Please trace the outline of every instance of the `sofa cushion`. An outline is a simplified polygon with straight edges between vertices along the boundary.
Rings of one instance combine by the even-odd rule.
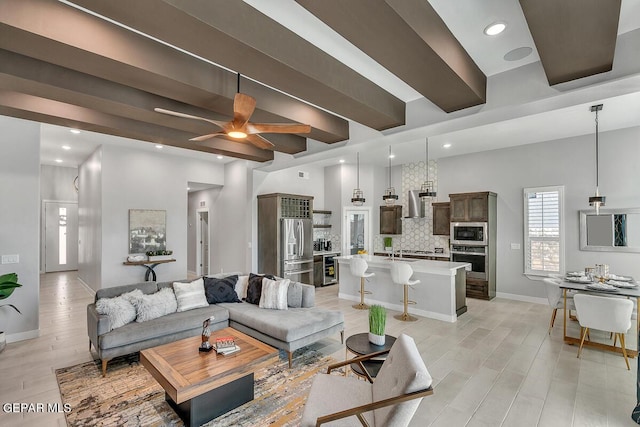
[[[287,310],[287,295],[290,279],[274,280],[263,278],[262,291],[259,306],[260,308],[282,310]]]
[[[136,288],[135,290],[113,298],[101,298],[97,300],[96,305],[97,314],[106,315],[109,319],[110,330],[121,327],[135,320],[136,318],[136,310],[131,301],[132,298],[143,297],[143,292]]]
[[[300,282],[296,282],[290,281],[287,292],[287,306],[294,308],[298,308],[302,307],[302,285]]]
[[[262,290],[262,279],[266,277],[267,279],[275,280],[275,277],[271,275],[258,275],[250,273],[248,281],[247,293],[246,302],[253,304],[259,304]]]
[[[213,323],[223,322],[228,324],[228,311],[217,305],[206,306],[183,312],[178,312],[170,314],[157,318],[152,321],[139,323],[133,322],[126,325],[101,336],[100,343],[100,349],[108,349],[132,344],[189,330],[195,329],[201,332],[203,321],[214,315]]]
[[[238,279],[237,275],[220,278],[216,278],[204,277],[205,295],[209,304],[212,304],[226,302],[241,302],[237,295],[234,287]]]
[[[209,305],[206,298],[204,288],[204,282],[202,278],[200,278],[188,283],[180,282],[174,282],[173,286],[177,302],[177,311],[179,312],[186,311],[201,307],[205,307]]]
[[[158,291],[158,287],[156,282],[150,281],[127,285],[123,285],[105,288],[97,289],[94,302],[101,298],[111,298],[116,297],[128,292],[138,289],[145,294],[150,294],[154,293]]]
[[[130,299],[135,307],[137,315],[136,322],[145,322],[177,311],[177,302],[173,290],[169,288],[164,288],[153,294],[147,295],[142,295]]]
[[[321,308],[291,308],[285,311],[260,309],[257,305],[246,303],[236,304],[224,303],[218,305],[229,310],[229,318],[234,321],[284,342],[291,342],[324,330],[344,322],[343,312],[328,310]]]

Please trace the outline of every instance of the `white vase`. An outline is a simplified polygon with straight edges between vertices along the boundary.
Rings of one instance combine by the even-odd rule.
[[[385,335],[377,335],[370,332],[368,334],[368,338],[370,343],[378,346],[382,346],[385,345]]]
[[[0,354],[5,349],[6,345],[6,337],[5,332],[0,332]]]

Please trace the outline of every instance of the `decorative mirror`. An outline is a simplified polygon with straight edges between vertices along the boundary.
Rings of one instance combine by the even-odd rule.
[[[630,209],[615,209],[601,210],[598,216],[593,210],[586,210],[580,211],[580,249],[587,251],[637,252],[640,252],[640,208],[634,208]]]

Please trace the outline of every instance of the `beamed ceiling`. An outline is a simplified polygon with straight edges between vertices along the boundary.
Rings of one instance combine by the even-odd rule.
[[[138,0],[130,2],[78,0],[72,2],[86,11],[55,0],[0,0],[0,114],[260,162],[273,160],[274,152],[230,139],[216,138],[197,143],[188,139],[219,130],[209,123],[155,113],[155,107],[223,121],[231,119],[238,72],[241,76],[240,91],[258,100],[251,122],[309,124],[312,132],[303,135],[263,134],[282,153],[295,154],[307,151],[307,137],[326,144],[349,140],[349,120],[379,131],[404,125],[406,103],[245,2],[238,0]],[[426,0],[295,0],[298,4],[446,113],[485,104],[487,78]],[[610,70],[615,46],[620,0],[603,2],[599,0],[519,0],[551,85]]]

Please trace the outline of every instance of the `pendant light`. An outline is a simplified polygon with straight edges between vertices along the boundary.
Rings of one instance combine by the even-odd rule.
[[[425,201],[432,197],[436,197],[436,193],[433,187],[433,181],[429,181],[429,168],[428,145],[428,138],[426,138],[426,144],[425,175],[425,180],[420,189],[419,196],[423,201]]]
[[[359,153],[357,153],[357,183],[356,187],[353,191],[353,195],[351,199],[352,204],[355,206],[361,206],[364,204],[365,200],[362,190],[359,187]]]
[[[605,206],[605,201],[606,197],[599,194],[599,140],[598,117],[598,112],[603,109],[603,104],[598,104],[590,107],[590,111],[595,113],[595,146],[596,184],[596,188],[594,196],[589,197],[589,205],[595,207],[596,215],[599,215],[599,210],[601,206]]]
[[[392,156],[391,151],[391,146],[389,146],[389,186],[386,190],[383,196],[383,200],[384,200],[386,205],[390,206],[394,205],[396,200],[398,200],[398,196],[395,192],[395,188],[391,185],[391,160]]]

